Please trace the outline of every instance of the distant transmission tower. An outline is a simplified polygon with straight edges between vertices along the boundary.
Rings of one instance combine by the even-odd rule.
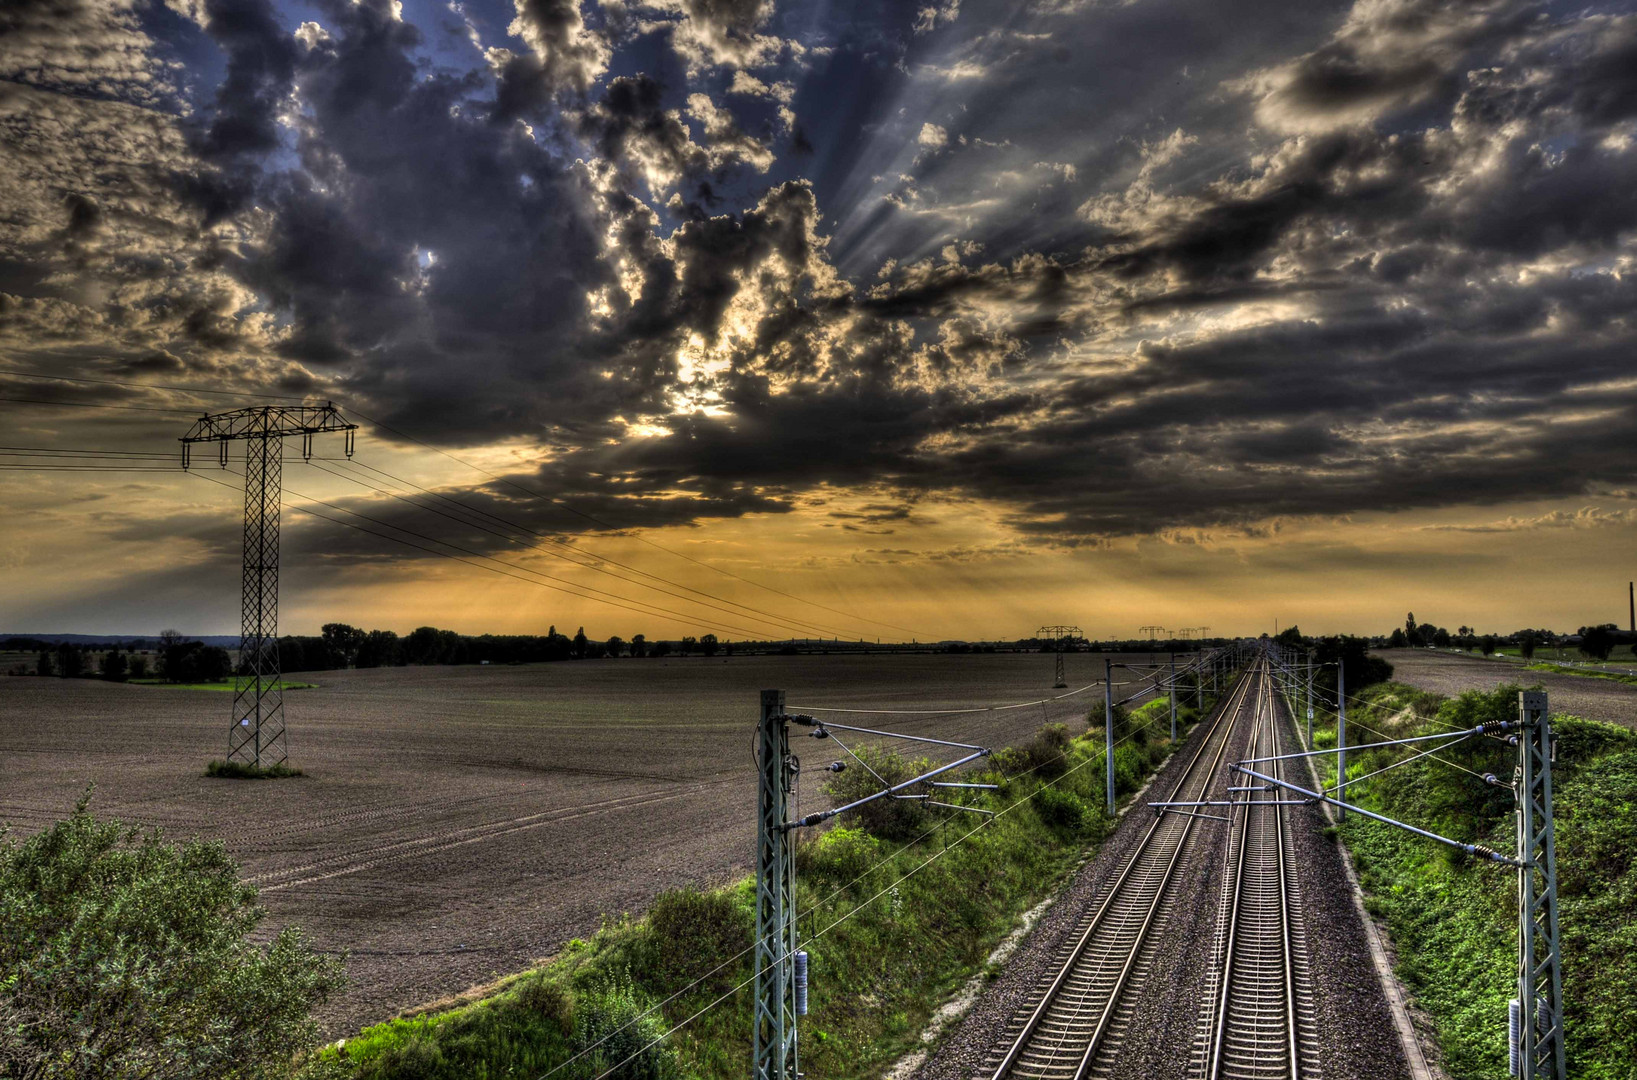
[[[344,431],[346,456],[352,457],[357,426],[346,421],[330,403],[323,406],[261,406],[201,417],[182,439],[182,466],[189,469],[193,443],[218,442],[220,466],[226,468],[228,442],[246,441],[241,640],[227,759],[270,766],[286,761],[285,730],[277,639],[279,536],[283,437],[301,435],[303,459],[311,459],[314,434]]]
[[[1170,633],[1163,626],[1155,625],[1148,625],[1140,628],[1139,633],[1147,638],[1151,641],[1156,641],[1161,634]]]
[[[1062,625],[1041,626],[1037,633],[1037,638],[1054,640],[1056,648],[1054,688],[1067,688],[1064,657],[1065,643],[1083,635],[1083,631],[1078,626]]]

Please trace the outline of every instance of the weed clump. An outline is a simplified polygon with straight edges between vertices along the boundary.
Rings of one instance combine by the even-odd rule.
[[[1052,780],[1062,776],[1069,768],[1068,751],[1073,741],[1066,725],[1060,723],[1044,725],[1031,740],[1019,747],[1004,749],[993,755],[994,767],[1004,775],[1011,777],[1029,775],[1042,780]]]
[[[205,775],[211,778],[234,779],[274,779],[300,777],[305,775],[301,769],[293,768],[283,762],[265,767],[243,762],[214,760],[208,763]]]
[[[663,1016],[656,1012],[643,1016],[645,1008],[627,972],[581,994],[576,1012],[574,1042],[575,1053],[585,1053],[586,1071],[590,1076],[608,1076],[613,1080],[673,1080],[681,1074],[674,1053],[662,1044],[666,1028]]]
[[[1043,787],[1034,798],[1034,807],[1041,820],[1047,825],[1068,830],[1077,830],[1083,827],[1088,815],[1088,809],[1084,801],[1077,795],[1054,787]]]
[[[839,885],[850,883],[862,876],[880,857],[881,842],[860,828],[838,827],[801,844],[796,851],[797,873],[804,877],[819,877]]]
[[[565,1036],[572,1034],[574,1027],[574,1012],[573,1001],[568,990],[559,982],[549,979],[542,975],[535,975],[522,980],[516,991],[516,1004],[527,1013],[551,1023]]]
[[[649,912],[642,968],[645,985],[666,995],[709,975],[719,992],[731,985],[737,966],[732,961],[751,946],[752,932],[750,914],[728,894],[684,889],[660,893]]]

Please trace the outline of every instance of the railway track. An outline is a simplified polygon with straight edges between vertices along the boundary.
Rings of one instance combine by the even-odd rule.
[[[1246,791],[1240,805],[1230,808],[1231,825],[1215,954],[1192,1074],[1203,1080],[1315,1080],[1319,1075],[1315,1009],[1292,834],[1282,791]],[[1260,662],[1249,675],[1255,712],[1249,756],[1267,758],[1285,752],[1276,694],[1265,662]],[[1279,778],[1286,763],[1273,761],[1263,765]]]
[[[1157,949],[1175,897],[1174,878],[1195,837],[1200,816],[1186,813],[1159,814],[1117,875],[1103,887],[1069,937],[1054,966],[1055,976],[1028,995],[982,1071],[991,1080],[1078,1080],[1109,1075],[1131,1023],[1135,1001],[1152,970]],[[1233,687],[1168,799],[1175,802],[1201,799],[1221,785],[1222,763],[1250,698],[1252,681],[1247,675]]]

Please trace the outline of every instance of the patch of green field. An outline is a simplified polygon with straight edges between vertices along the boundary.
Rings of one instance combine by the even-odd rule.
[[[153,678],[125,680],[131,685],[150,686],[173,689],[234,692],[236,686],[230,681],[207,683],[173,683],[166,680]],[[299,682],[285,682],[280,684],[283,690],[316,689],[318,684]]]
[[[1637,676],[1549,663],[1535,663],[1528,665],[1527,670],[1546,672],[1609,680],[1637,686]]]

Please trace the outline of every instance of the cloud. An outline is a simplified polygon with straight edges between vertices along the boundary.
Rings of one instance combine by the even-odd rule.
[[[672,46],[694,76],[715,67],[756,68],[770,64],[791,45],[777,37],[759,32],[772,16],[774,8],[773,0],[666,0],[660,7],[681,16],[672,31]]]
[[[1524,20],[1532,17],[1534,5],[1517,0],[1498,0],[1452,5],[1426,0],[1364,0],[1355,4],[1343,24],[1325,45],[1294,60],[1255,73],[1233,84],[1259,98],[1256,115],[1263,124],[1285,132],[1318,132],[1371,121],[1388,111],[1417,104],[1440,92],[1450,95],[1464,69],[1463,60],[1474,50],[1516,32]]]
[[[1511,516],[1500,520],[1478,524],[1442,524],[1421,526],[1420,531],[1435,532],[1499,533],[1524,532],[1552,529],[1585,529],[1637,524],[1637,510],[1607,511],[1598,507],[1586,506],[1575,511],[1558,510],[1531,517]]]
[[[540,84],[544,96],[549,97],[560,91],[586,92],[607,69],[611,54],[610,46],[603,36],[587,27],[578,0],[514,0],[516,16],[508,27],[508,33],[523,40],[529,47],[536,63],[529,73]]]
[[[257,6],[197,12],[225,73],[187,116],[158,107],[160,69],[121,9],[64,8],[77,26],[104,28],[112,55],[82,69],[22,60],[0,92],[5,212],[0,218],[0,341],[36,370],[157,371],[330,394],[407,431],[456,446],[532,445],[541,461],[516,476],[589,505],[620,529],[785,511],[819,489],[882,493],[881,507],[935,495],[992,507],[1020,543],[1074,546],[1139,534],[1182,539],[1246,535],[1271,520],[1507,502],[1637,485],[1637,457],[1625,449],[1637,402],[1629,371],[1637,284],[1636,18],[1626,14],[1528,15],[1498,2],[1455,10],[1375,1],[1242,69],[1197,76],[1236,95],[1179,91],[1193,111],[1092,136],[996,93],[1061,42],[1028,25],[975,47],[960,22],[919,38],[906,17],[890,50],[870,27],[792,48],[791,25],[764,3],[671,5],[648,30],[568,4],[519,7],[519,51],[495,49],[468,71],[435,62],[425,34],[383,0],[333,1],[295,36]],[[971,94],[913,74],[952,56],[993,65]],[[823,155],[789,157],[774,110],[800,104]],[[849,148],[866,125],[894,155],[891,169]],[[641,71],[645,34],[668,63],[671,85]],[[46,20],[28,8],[19,41],[45,41]],[[870,516],[827,522],[880,529],[910,526]]]

